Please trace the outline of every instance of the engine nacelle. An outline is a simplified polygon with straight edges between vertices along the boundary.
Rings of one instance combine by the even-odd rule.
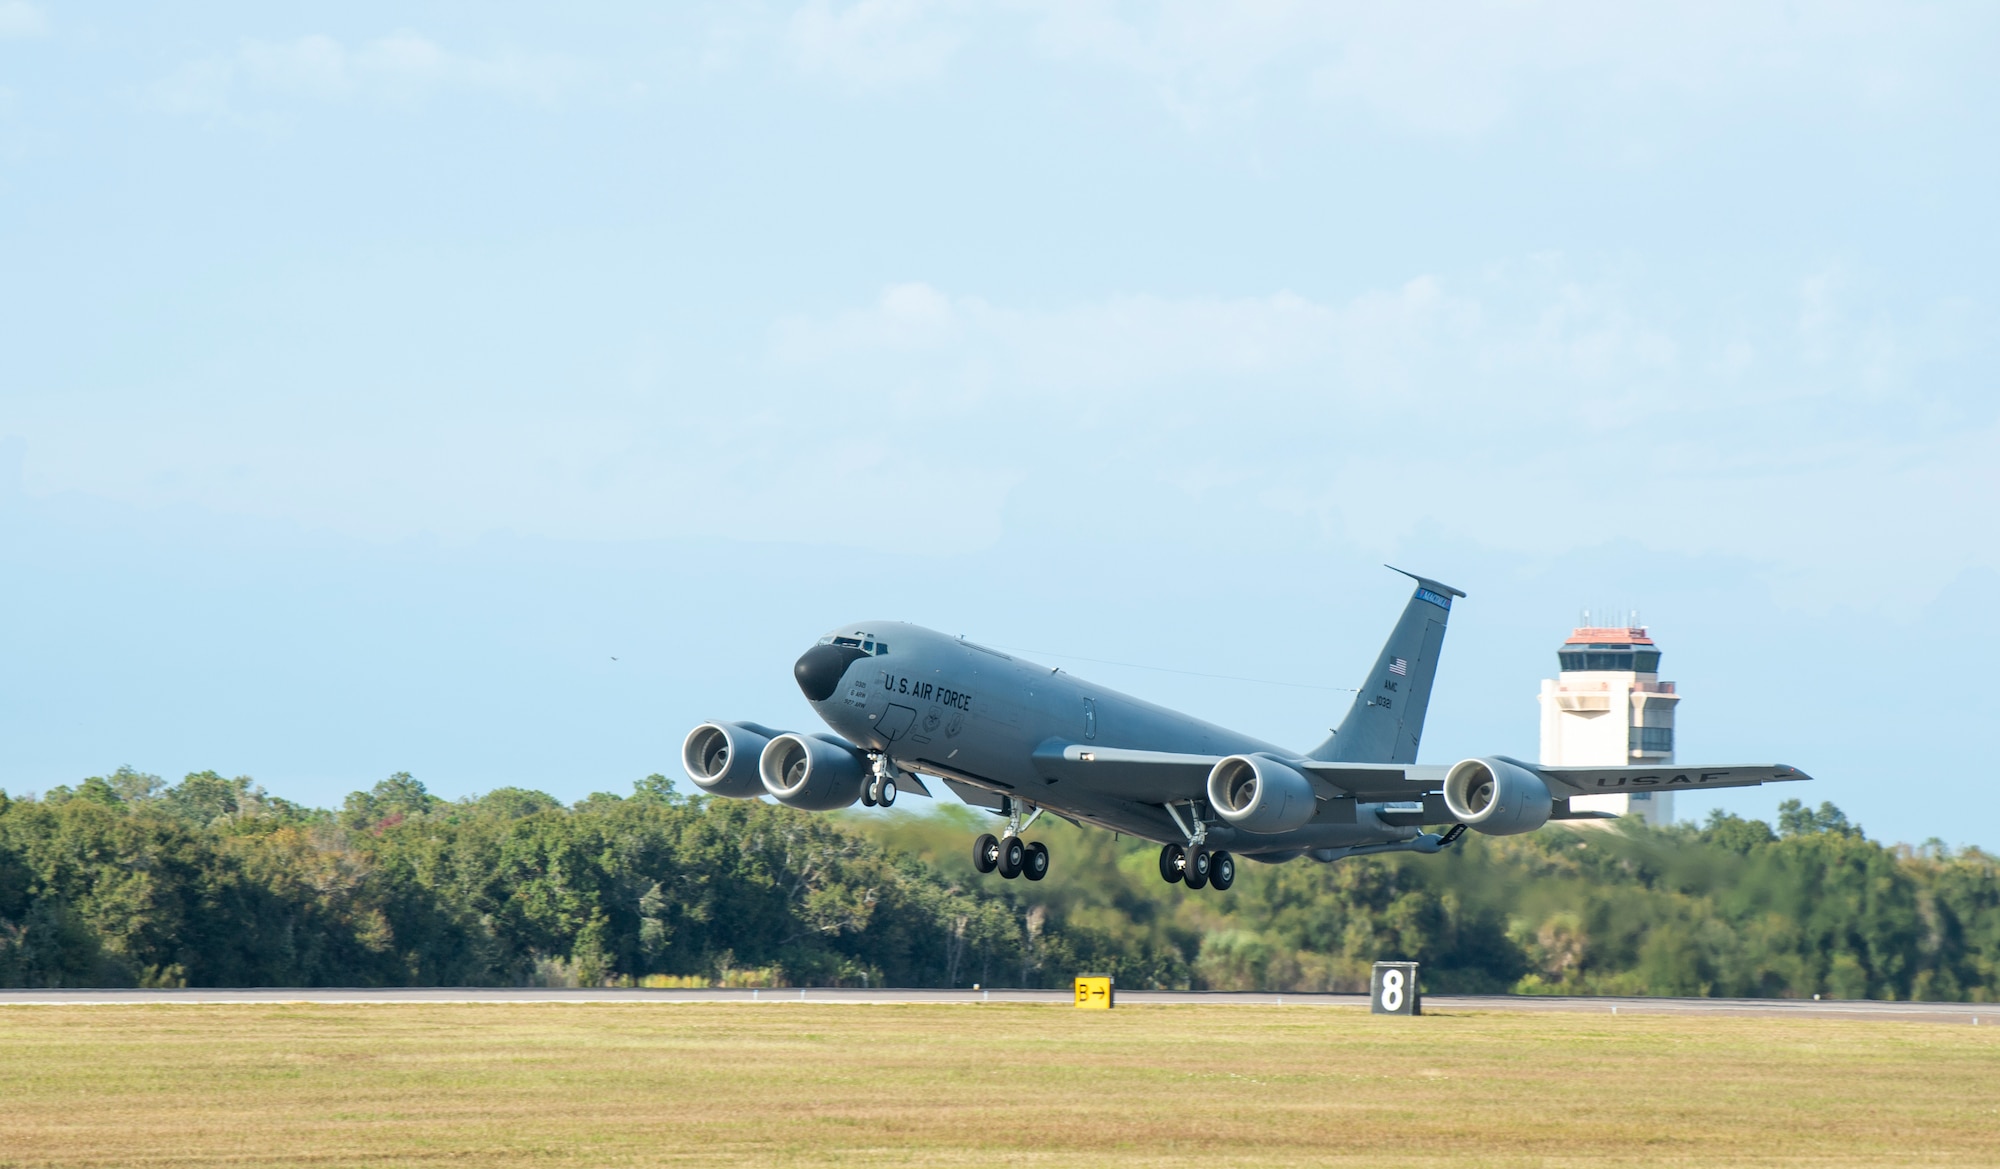
[[[1207,783],[1208,802],[1227,823],[1246,832],[1262,834],[1278,833],[1301,828],[1313,819],[1318,806],[1312,785],[1305,775],[1273,759],[1257,755],[1237,755],[1224,758],[1212,767]]]
[[[1510,835],[1531,832],[1543,826],[1552,816],[1553,798],[1542,778],[1522,767],[1497,758],[1467,759],[1453,766],[1446,776],[1443,795],[1447,808],[1458,821],[1479,832],[1494,835]]]
[[[769,740],[758,759],[763,789],[782,803],[801,810],[828,811],[850,806],[859,799],[868,777],[868,768],[852,748],[817,737],[788,733]]]
[[[766,794],[759,771],[759,758],[766,745],[778,732],[752,724],[709,722],[696,727],[683,742],[683,762],[686,772],[697,787],[711,794],[733,798],[755,798]]]

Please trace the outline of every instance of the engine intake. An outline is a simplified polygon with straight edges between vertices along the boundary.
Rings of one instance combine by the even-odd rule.
[[[1531,832],[1546,824],[1553,810],[1553,798],[1542,778],[1525,768],[1499,758],[1467,759],[1453,766],[1446,776],[1443,795],[1447,808],[1458,821],[1479,832],[1492,835],[1510,835]]]
[[[687,735],[683,747],[683,762],[686,772],[697,787],[711,794],[733,798],[755,798],[765,794],[758,763],[761,752],[776,732],[749,724],[712,722],[699,725]]]
[[[785,805],[809,811],[827,811],[850,806],[859,799],[868,774],[863,761],[848,744],[790,733],[771,739],[758,758],[763,789]]]
[[[1308,778],[1287,765],[1262,755],[1237,755],[1224,758],[1214,765],[1206,782],[1208,802],[1226,822],[1246,832],[1262,834],[1281,833],[1302,827],[1312,820],[1317,810],[1316,796]]]

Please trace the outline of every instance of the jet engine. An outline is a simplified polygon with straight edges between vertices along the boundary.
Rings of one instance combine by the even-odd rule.
[[[868,776],[867,766],[850,745],[825,738],[789,733],[772,738],[758,759],[763,789],[783,804],[808,811],[827,811],[850,806],[859,799]]]
[[[706,793],[733,798],[754,798],[765,794],[759,771],[758,760],[767,743],[779,733],[756,724],[713,722],[702,724],[689,733],[683,744],[683,764],[692,782]]]
[[[1264,834],[1279,833],[1303,827],[1314,817],[1317,807],[1314,789],[1305,775],[1275,760],[1261,755],[1237,755],[1224,758],[1213,766],[1207,781],[1207,799],[1218,815],[1231,825],[1246,832]]]
[[[1443,794],[1447,808],[1458,821],[1479,832],[1494,835],[1511,835],[1534,831],[1550,820],[1554,798],[1541,778],[1525,768],[1500,758],[1467,759],[1453,766],[1447,774]]]

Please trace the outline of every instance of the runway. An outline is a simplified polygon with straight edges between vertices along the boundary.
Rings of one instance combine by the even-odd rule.
[[[321,1004],[326,1005],[460,1004],[725,1003],[890,1005],[1010,1003],[1071,1004],[1069,991],[993,989],[972,990],[811,988],[715,989],[366,988],[265,988],[251,989],[86,990],[0,990],[0,1006]],[[1502,995],[1426,995],[1422,1001],[1426,1014],[1490,1011],[1836,1018],[2000,1026],[2000,1004],[1827,1000],[1524,996]],[[1119,990],[1116,999],[1122,1005],[1233,1005],[1367,1009],[1368,997],[1360,994],[1134,991]]]

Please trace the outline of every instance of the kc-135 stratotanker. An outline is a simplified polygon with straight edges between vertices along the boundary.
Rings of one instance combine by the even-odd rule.
[[[707,793],[736,798],[772,797],[789,806],[814,811],[893,803],[900,789],[930,794],[920,775],[935,776],[965,802],[1006,817],[1002,832],[977,837],[973,859],[978,870],[1039,881],[1051,864],[1046,846],[1022,837],[1043,812],[1159,843],[1162,879],[1225,890],[1235,881],[1235,856],[1273,863],[1305,856],[1320,862],[1390,851],[1438,852],[1470,830],[1499,836],[1530,832],[1553,820],[1601,818],[1607,814],[1570,809],[1572,796],[1732,787],[1811,778],[1788,765],[1574,767],[1533,764],[1495,754],[1437,767],[1415,762],[1452,601],[1464,592],[1408,572],[1418,585],[1341,724],[1324,742],[1302,754],[1124,695],[1010,654],[909,624],[880,620],[825,635],[794,664],[795,681],[831,733],[785,733],[751,722],[705,722],[686,736],[682,760],[693,782]]]

